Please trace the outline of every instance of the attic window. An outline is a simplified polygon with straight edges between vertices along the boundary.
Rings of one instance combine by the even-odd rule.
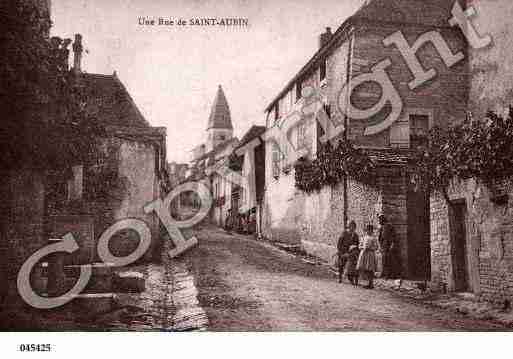
[[[280,118],[280,114],[279,109],[280,111],[279,105],[279,101],[275,103],[274,117],[275,121],[279,119]]]

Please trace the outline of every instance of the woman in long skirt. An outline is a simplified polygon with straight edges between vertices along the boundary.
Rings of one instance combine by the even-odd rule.
[[[374,233],[374,227],[370,224],[366,226],[365,231],[361,245],[362,250],[359,256],[357,266],[357,270],[361,273],[362,277],[366,278],[368,281],[368,285],[363,288],[372,289],[375,287],[373,285],[374,275],[377,269],[376,251],[378,248],[378,243],[376,238],[373,233]]]

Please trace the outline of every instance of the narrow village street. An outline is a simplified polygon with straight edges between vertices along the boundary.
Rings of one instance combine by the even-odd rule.
[[[180,265],[186,263],[195,279],[200,304],[207,314],[209,322],[207,331],[392,331],[505,330],[501,325],[490,322],[470,319],[462,315],[431,307],[383,290],[365,290],[362,286],[355,288],[346,283],[338,284],[334,275],[327,267],[311,265],[290,254],[246,236],[228,233],[211,226],[193,231],[199,240],[199,245],[177,260]]]

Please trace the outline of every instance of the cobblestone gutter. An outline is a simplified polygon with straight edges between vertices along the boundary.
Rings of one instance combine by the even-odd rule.
[[[168,248],[163,251],[162,264],[157,265],[153,264],[149,265],[144,269],[146,282],[146,290],[139,294],[119,294],[119,301],[120,309],[116,312],[105,315],[103,321],[110,330],[147,331],[198,331],[205,330],[208,325],[208,319],[206,314],[199,304],[197,297],[198,293],[195,285],[193,276],[189,273],[184,261],[180,259],[171,259],[167,256]]]

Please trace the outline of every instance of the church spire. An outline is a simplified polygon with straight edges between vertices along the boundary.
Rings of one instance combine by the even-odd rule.
[[[231,116],[229,106],[225,94],[220,84],[217,91],[217,92],[211,111],[208,122],[207,130],[212,128],[217,129],[228,129],[232,130],[233,128],[231,120]]]

